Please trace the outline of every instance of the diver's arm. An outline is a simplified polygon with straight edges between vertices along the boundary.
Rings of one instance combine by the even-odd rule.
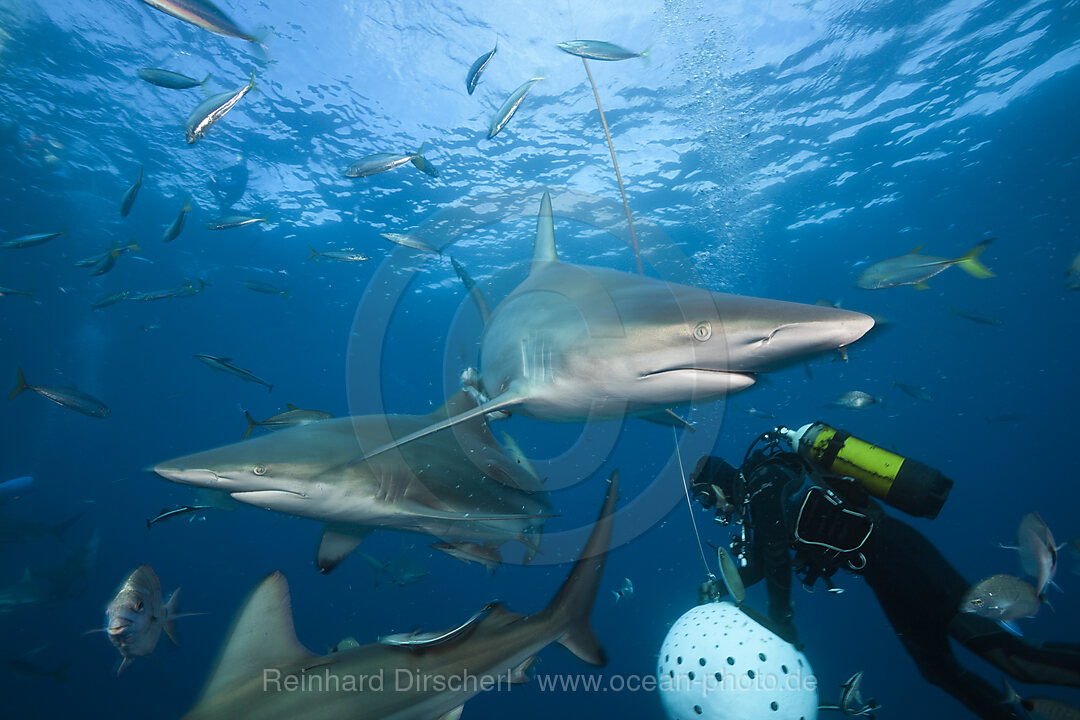
[[[790,597],[792,571],[788,532],[782,517],[782,492],[787,483],[795,478],[787,469],[775,463],[766,463],[753,472],[749,479],[750,486],[758,489],[751,499],[751,511],[753,519],[754,545],[758,569],[765,579],[768,598],[768,614],[773,621],[777,634],[786,640],[797,645],[797,634],[792,622],[793,614]]]

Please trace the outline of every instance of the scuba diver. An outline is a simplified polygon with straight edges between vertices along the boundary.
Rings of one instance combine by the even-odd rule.
[[[832,584],[831,576],[841,568],[864,578],[923,677],[952,695],[979,717],[989,720],[1014,720],[1023,716],[997,688],[959,663],[949,642],[951,638],[1013,678],[1025,682],[1080,687],[1080,645],[1032,641],[1014,635],[989,618],[959,611],[969,584],[926,537],[907,524],[885,513],[874,497],[910,515],[934,519],[947,498],[953,482],[932,468],[882,449],[818,421],[794,431],[780,426],[754,440],[738,470],[717,456],[702,456],[691,477],[690,491],[705,508],[715,508],[719,525],[738,524],[740,533],[730,542],[744,586],[766,580],[768,628],[799,648],[790,598],[792,568],[808,589],[821,579],[830,592],[843,592]],[[700,589],[702,603],[719,598],[724,586],[711,577]]]

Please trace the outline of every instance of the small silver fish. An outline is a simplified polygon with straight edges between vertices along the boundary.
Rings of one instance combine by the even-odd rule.
[[[262,421],[255,421],[249,412],[245,411],[245,417],[248,423],[248,428],[244,435],[245,440],[255,427],[264,427],[271,430],[275,430],[307,424],[333,418],[332,414],[321,411],[298,408],[291,404],[287,404],[287,410]]]
[[[722,547],[717,548],[718,563],[724,584],[736,605],[741,605],[745,599],[746,595],[745,587],[738,569],[738,567],[728,551]]]
[[[616,602],[622,599],[628,599],[634,595],[634,587],[632,581],[628,578],[624,578],[623,582],[619,589],[612,592]]]
[[[260,223],[268,223],[268,216],[255,217],[238,215],[224,217],[208,222],[206,226],[208,230],[221,230],[237,228]]]
[[[0,248],[14,249],[31,247],[42,244],[48,241],[61,236],[66,236],[66,227],[57,232],[32,234],[20,237],[0,243]]]
[[[163,235],[163,242],[167,243],[176,239],[182,231],[185,223],[186,215],[192,208],[191,198],[188,198],[175,219],[166,229]]]
[[[466,83],[468,94],[472,95],[481,75],[497,51],[497,39],[495,46],[491,51],[480,56],[471,66],[467,74]]]
[[[950,314],[970,321],[979,324],[994,326],[1000,326],[1004,324],[1002,320],[995,318],[968,312],[962,311],[950,306]]]
[[[418,250],[430,253],[441,254],[441,251],[433,247],[417,235],[409,233],[381,233],[382,237],[396,244]]]
[[[9,395],[9,401],[25,390],[30,390],[61,406],[81,413],[91,417],[106,418],[111,414],[111,410],[102,402],[74,388],[67,388],[48,386],[32,386],[27,383],[20,368],[18,368],[18,379],[16,388]]]
[[[310,254],[307,260],[315,258],[317,262],[322,259],[332,260],[342,262],[362,262],[371,259],[367,256],[349,249],[340,251],[326,251],[320,252],[309,246]]]
[[[132,207],[142,183],[143,179],[143,168],[140,168],[139,176],[137,180],[125,193],[122,198],[120,213],[122,217],[127,217]]]
[[[283,297],[288,297],[290,292],[290,288],[280,288],[272,284],[261,281],[253,280],[246,280],[241,283],[250,290],[263,294],[268,294],[279,295]]]
[[[195,518],[197,513],[215,508],[208,505],[196,505],[192,506],[183,506],[171,509],[163,508],[154,518],[146,520],[147,529],[150,530],[152,525],[161,522],[167,521],[182,515],[191,515],[191,519]]]
[[[17,290],[0,286],[0,297],[15,295],[21,295],[31,299],[33,299],[33,290]]]
[[[864,409],[873,405],[881,403],[882,399],[871,395],[862,391],[857,390],[844,393],[824,407],[838,407],[850,409]]]
[[[139,78],[153,85],[170,89],[188,89],[205,85],[211,79],[212,75],[208,73],[205,78],[201,81],[173,71],[154,68],[140,68],[136,72]]]
[[[529,91],[535,84],[544,78],[536,77],[525,82],[508,98],[494,115],[489,128],[488,139],[492,139],[506,126],[521,104]]]
[[[969,613],[1003,622],[1009,622],[1022,618],[1034,617],[1042,605],[1034,587],[1022,579],[1004,574],[997,574],[984,579],[972,586],[965,595],[959,608],[960,612]]]
[[[148,655],[152,653],[163,630],[176,643],[173,621],[177,613],[178,591],[174,592],[167,603],[163,602],[160,583],[154,571],[147,565],[141,565],[129,575],[107,607],[105,628],[110,640],[124,658],[117,671],[117,675],[136,657]]]
[[[351,164],[345,171],[346,177],[353,178],[366,177],[391,170],[410,162],[418,169],[430,176],[437,177],[438,171],[426,159],[423,154],[427,142],[423,142],[415,154],[407,155],[388,153],[379,153],[364,157]]]
[[[93,302],[92,305],[92,309],[100,309],[120,302],[128,298],[131,293],[127,290],[123,290],[106,295]]]
[[[252,69],[249,83],[245,86],[234,91],[229,91],[217,94],[205,100],[194,109],[185,122],[185,136],[188,144],[193,144],[203,137],[210,128],[227,114],[239,101],[242,97],[255,88],[255,73]]]
[[[134,293],[128,299],[135,301],[152,301],[185,297],[189,297],[200,293],[204,290],[206,283],[200,279],[196,279],[197,286],[192,281],[188,281],[179,287],[163,290]],[[149,326],[143,329],[156,329],[160,326]]]
[[[574,40],[559,43],[555,46],[565,52],[582,58],[603,61],[620,61],[639,57],[646,60],[650,49],[640,52],[634,52],[610,42],[594,40]]]
[[[148,5],[160,11],[205,30],[224,36],[234,37],[257,44],[258,39],[243,30],[209,0],[142,0]]]
[[[864,672],[858,671],[842,684],[841,697],[838,705],[819,706],[818,710],[836,710],[848,717],[862,717],[874,718],[873,712],[881,708],[881,704],[874,699],[870,699],[864,702],[861,695],[861,684]]]
[[[230,358],[217,357],[205,354],[195,354],[194,356],[212,368],[238,377],[246,381],[260,384],[267,387],[268,391],[272,391],[274,385],[254,375],[249,371],[233,364]]]

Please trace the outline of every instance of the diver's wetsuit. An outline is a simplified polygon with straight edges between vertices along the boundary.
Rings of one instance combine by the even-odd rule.
[[[874,527],[861,552],[866,564],[855,573],[866,579],[895,631],[926,680],[948,692],[984,720],[1015,720],[1021,716],[1015,708],[1003,702],[1003,695],[997,688],[959,663],[949,641],[950,637],[1009,675],[1023,682],[1080,687],[1080,644],[1040,643],[1014,636],[989,619],[959,612],[963,597],[970,585],[926,537],[904,522],[885,514],[878,504],[868,499],[862,510],[874,521]],[[793,535],[784,511],[785,497],[804,483],[796,455],[780,454],[761,462],[747,472],[745,490],[752,522],[752,545],[747,552],[747,566],[740,571],[744,584],[750,585],[764,577],[768,587],[768,614],[774,627],[790,628],[790,633],[778,632],[784,639],[797,644],[791,620],[792,614],[789,596],[791,582]],[[695,485],[716,482],[710,478],[711,462],[703,458],[695,472]],[[730,497],[735,489],[723,488]]]

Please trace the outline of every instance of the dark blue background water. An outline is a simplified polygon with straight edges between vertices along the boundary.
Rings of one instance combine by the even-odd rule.
[[[1021,514],[1038,509],[1060,541],[1078,535],[1075,438],[1077,297],[1062,275],[1079,249],[1078,7],[1056,3],[829,3],[755,8],[640,2],[612,11],[515,5],[259,3],[222,5],[242,26],[268,28],[267,52],[184,25],[138,2],[0,1],[0,234],[6,239],[67,226],[68,237],[0,256],[0,286],[35,290],[35,299],[0,297],[0,378],[23,368],[29,383],[79,387],[112,407],[106,421],[83,417],[26,392],[3,407],[0,478],[32,473],[37,487],[0,512],[52,523],[83,513],[62,544],[49,536],[0,548],[0,586],[56,566],[100,531],[100,551],[79,597],[0,615],[0,654],[50,667],[70,662],[68,684],[1,671],[2,717],[177,717],[193,704],[237,605],[254,582],[276,568],[289,577],[300,640],[320,653],[350,634],[365,643],[388,632],[455,625],[493,597],[524,613],[542,608],[570,566],[505,566],[493,577],[427,549],[427,538],[376,532],[364,549],[385,558],[408,548],[432,573],[418,585],[374,587],[374,572],[355,557],[325,578],[312,567],[319,526],[250,509],[145,528],[160,507],[190,503],[190,493],[143,470],[159,460],[239,440],[245,409],[262,419],[292,403],[341,415],[375,411],[428,412],[475,355],[476,317],[448,262],[394,248],[377,233],[434,228],[495,301],[524,276],[539,195],[553,188],[559,251],[565,260],[633,270],[606,146],[579,62],[552,47],[576,34],[651,50],[652,63],[593,64],[648,259],[677,249],[700,282],[721,290],[806,302],[823,298],[888,319],[887,328],[853,347],[848,364],[826,358],[779,373],[741,396],[693,410],[699,426],[721,429],[715,451],[734,460],[766,428],[821,418],[941,469],[957,483],[937,521],[914,521],[970,579],[1019,570],[1014,555],[994,545],[1012,538]],[[685,507],[675,505],[610,555],[593,622],[611,660],[605,673],[651,674],[666,629],[693,603],[702,572]],[[859,579],[844,577],[842,596],[794,591],[797,621],[826,700],[852,671],[866,670],[865,690],[885,704],[878,717],[956,717],[961,707],[921,679]],[[561,477],[549,531],[579,527],[596,513],[607,472],[620,466],[627,499],[660,482],[676,487],[670,430],[635,420],[603,427],[614,444],[574,444],[582,429],[514,418],[502,424],[530,454],[578,477]],[[116,586],[139,562],[152,564],[167,591],[183,585],[185,609],[208,614],[181,621],[182,647],[162,647],[115,677],[118,654],[95,629]],[[655,694],[552,694],[527,686],[470,700],[467,716],[660,716]],[[922,245],[929,254],[956,256],[989,235],[997,238],[983,257],[997,277],[979,281],[953,268],[930,282],[931,290],[858,291],[852,284],[863,266]],[[181,121],[205,94],[152,88],[133,75],[142,66],[168,67],[199,77],[212,70],[214,93],[240,86],[254,65],[259,88],[193,148],[185,147]],[[207,181],[242,155],[252,176],[235,210],[270,216],[269,226],[210,233],[204,223],[222,213]],[[1022,626],[1030,637],[1080,639],[1072,566],[1063,562],[1054,606]],[[342,177],[343,167],[371,152],[410,152],[426,139],[438,180],[405,168],[358,182]],[[212,283],[196,297],[91,310],[89,303],[109,291],[170,288],[197,277]],[[521,81],[545,75],[496,141],[484,140],[491,113]],[[98,279],[72,263],[134,236],[144,249]],[[192,353],[223,355],[274,383],[273,392],[209,370]],[[384,262],[408,276],[402,297],[362,303]],[[435,225],[451,203],[470,221],[491,198],[507,198],[492,225]],[[500,50],[473,97],[464,93],[464,71],[498,37]],[[373,257],[365,265],[305,262],[309,245],[319,250],[352,247]],[[819,407],[852,388],[883,397],[885,403],[860,412]],[[542,652],[539,673],[591,671],[559,647]],[[196,201],[183,235],[169,246],[159,239],[188,194]],[[147,177],[129,218],[119,218],[118,201],[144,165]],[[260,280],[291,288],[289,299],[251,293],[241,280]],[[892,387],[894,380],[927,388],[934,401],[920,403]],[[382,377],[364,376],[358,358],[382,352]],[[1002,320],[999,326],[977,324],[950,314],[950,307]],[[610,593],[627,576],[638,590],[617,605]],[[707,540],[724,539],[705,512],[695,512]],[[752,407],[776,414],[775,422],[738,411]]]

